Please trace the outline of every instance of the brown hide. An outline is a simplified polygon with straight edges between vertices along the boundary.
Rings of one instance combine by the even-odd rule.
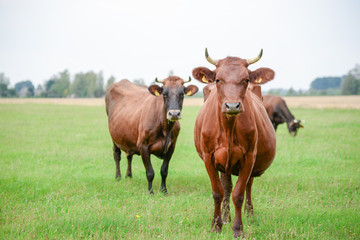
[[[146,171],[149,186],[148,189],[153,194],[152,186],[152,182],[154,175],[150,159],[150,153],[164,160],[161,170],[162,179],[161,190],[167,193],[165,182],[169,162],[174,150],[176,142],[180,129],[180,124],[177,120],[181,118],[181,113],[184,94],[191,96],[197,92],[198,88],[195,85],[183,86],[184,82],[180,77],[172,76],[166,79],[162,82],[163,86],[153,85],[148,88],[134,84],[126,80],[122,80],[118,83],[111,84],[105,95],[106,107],[106,111],[108,115],[108,124],[109,130],[114,146],[114,156],[116,164],[116,178],[120,178],[121,174],[119,164],[122,149],[126,154],[128,159],[128,171],[126,176],[132,177],[131,168],[132,155],[137,154],[141,155]]]
[[[277,130],[277,126],[285,122],[287,123],[288,130],[289,132],[292,136],[296,136],[299,128],[303,128],[302,121],[303,120],[297,120],[292,114],[287,106],[287,105],[284,99],[278,96],[272,95],[265,95],[263,98],[263,102],[266,109],[268,115],[273,125],[275,130]]]
[[[251,193],[251,186],[253,178],[262,175],[272,162],[275,156],[276,146],[276,135],[262,102],[260,85],[274,79],[274,72],[267,68],[261,68],[254,71],[248,70],[248,60],[232,57],[227,58],[215,61],[210,58],[210,63],[216,64],[216,69],[212,71],[203,67],[195,68],[192,75],[201,82],[210,83],[206,88],[205,101],[197,117],[194,132],[195,145],[199,155],[203,160],[211,181],[215,206],[213,221],[213,230],[221,232],[222,224],[222,218],[220,212],[221,203],[224,198],[223,214],[225,218],[229,218],[228,202],[232,184],[230,174],[238,175],[238,179],[233,191],[233,201],[235,209],[235,218],[233,228],[235,238],[242,235],[241,207],[243,203],[245,188],[247,192],[246,209],[252,210]],[[223,172],[221,183],[219,178],[218,171]]]
[[[164,102],[162,97],[156,97],[151,94],[148,89],[132,83],[127,80],[123,80],[118,83],[111,85],[108,90],[106,96],[106,104],[108,111],[108,115],[109,131],[113,141],[118,148],[128,153],[136,154],[140,154],[140,145],[144,145],[151,150],[150,152],[161,157],[165,141],[167,128],[166,123]],[[180,122],[176,122],[171,130],[173,138],[170,144],[175,143],[180,129]]]

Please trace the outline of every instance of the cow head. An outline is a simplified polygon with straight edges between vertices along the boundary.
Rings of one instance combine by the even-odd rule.
[[[205,54],[207,61],[216,66],[216,69],[212,71],[204,67],[195,68],[192,73],[193,73],[194,78],[203,83],[215,83],[217,89],[219,102],[221,111],[227,115],[236,115],[245,111],[244,106],[244,99],[247,88],[250,82],[254,84],[263,84],[273,79],[275,74],[273,70],[268,68],[260,68],[254,71],[249,70],[248,66],[258,61],[262,57],[262,49],[260,53],[255,59],[243,59],[236,57],[229,57],[219,60],[215,60],[210,57],[206,48],[205,50]]]
[[[289,125],[288,123],[288,128],[289,132],[292,136],[296,136],[297,134],[297,132],[299,128],[303,128],[304,126],[301,124],[306,122],[304,120],[300,120],[294,119]]]
[[[162,86],[156,85],[151,85],[148,89],[150,93],[156,96],[160,96],[162,95],[164,102],[165,107],[166,117],[169,121],[175,121],[181,119],[181,112],[183,103],[184,95],[191,96],[195,94],[198,90],[197,86],[193,85],[190,85],[186,87],[182,84],[192,81],[191,80],[190,76],[188,81],[184,81],[184,80],[176,76],[171,76],[161,81],[155,79],[156,82],[164,84]]]

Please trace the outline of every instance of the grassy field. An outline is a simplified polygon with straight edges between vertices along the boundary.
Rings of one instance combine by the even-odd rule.
[[[0,239],[228,239],[232,238],[231,224],[224,225],[222,234],[210,233],[213,205],[210,182],[203,163],[196,153],[193,142],[193,125],[200,106],[184,106],[182,126],[177,146],[170,164],[167,184],[169,195],[160,194],[160,168],[162,161],[152,156],[155,173],[154,186],[155,194],[151,197],[147,192],[147,181],[140,157],[133,157],[133,179],[124,178],[120,181],[115,181],[115,165],[112,155],[112,145],[108,131],[104,106],[81,106],[42,104],[0,104]],[[296,109],[291,110],[297,118],[306,120],[305,128],[294,138],[289,135],[284,124],[280,126],[277,133],[277,154],[273,164],[262,177],[255,179],[253,189],[254,217],[244,219],[244,231],[248,239],[360,239],[360,110],[310,109]],[[126,159],[124,155],[120,165],[124,177],[126,169]],[[231,202],[231,213],[234,218],[233,206]]]

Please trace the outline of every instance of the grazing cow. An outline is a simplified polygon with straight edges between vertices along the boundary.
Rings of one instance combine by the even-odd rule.
[[[194,132],[195,145],[198,153],[204,162],[207,171],[210,178],[215,208],[212,223],[212,230],[221,232],[223,220],[230,221],[229,199],[232,189],[231,174],[239,176],[232,194],[232,198],[235,209],[235,218],[233,226],[234,237],[244,237],[241,215],[241,210],[244,199],[244,194],[246,190],[246,199],[245,210],[252,214],[253,208],[251,197],[251,189],[254,177],[262,175],[272,162],[275,156],[276,144],[276,135],[262,102],[260,91],[249,91],[247,86],[251,83],[258,85],[266,83],[274,78],[274,71],[268,68],[260,68],[254,71],[249,70],[248,66],[258,61],[262,55],[262,50],[259,56],[253,59],[243,59],[236,57],[229,57],[219,60],[213,60],[205,50],[206,60],[217,67],[214,71],[204,67],[198,67],[193,70],[193,76],[202,83],[210,83],[215,87],[210,87],[207,98],[202,107],[197,117]],[[223,216],[221,216],[221,204],[223,200]],[[221,171],[221,179],[220,179],[217,171]]]
[[[113,153],[116,165],[116,180],[121,178],[120,166],[121,150],[125,152],[128,160],[127,177],[132,177],[131,164],[133,154],[141,155],[144,166],[145,166],[148,183],[148,191],[153,195],[152,183],[154,176],[154,171],[150,159],[150,153],[164,160],[161,169],[161,175],[162,179],[161,188],[161,192],[167,193],[166,182],[169,162],[174,151],[176,142],[180,129],[180,124],[177,120],[181,119],[181,113],[184,95],[191,96],[197,92],[198,88],[192,84],[184,88],[183,84],[190,81],[191,78],[187,81],[175,76],[171,76],[162,81],[155,80],[156,82],[164,84],[161,87],[157,85],[152,85],[148,88],[134,84],[127,80],[121,80],[120,82],[112,84],[107,90],[105,97],[109,131],[113,142]]]
[[[304,125],[300,124],[305,122],[302,120],[298,120],[293,116],[288,108],[284,99],[278,96],[271,95],[267,95],[263,96],[263,101],[265,108],[272,123],[276,132],[277,126],[285,122],[287,123],[288,130],[289,132],[292,136],[296,136],[299,128],[303,128],[303,126]]]

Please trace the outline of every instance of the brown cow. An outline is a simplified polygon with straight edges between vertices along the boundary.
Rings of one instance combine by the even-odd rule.
[[[262,175],[272,162],[275,156],[276,144],[276,135],[262,102],[261,97],[254,92],[248,90],[249,83],[264,84],[274,78],[274,71],[268,68],[260,68],[254,71],[248,69],[249,65],[258,61],[261,57],[262,53],[256,58],[247,60],[235,57],[228,57],[221,60],[215,60],[209,57],[206,49],[205,54],[207,60],[217,67],[212,71],[204,67],[198,67],[193,70],[193,76],[202,83],[214,83],[215,87],[211,90],[198,115],[195,124],[194,135],[197,152],[204,162],[211,181],[215,206],[211,229],[220,232],[222,228],[223,222],[221,215],[221,204],[224,199],[223,216],[224,221],[230,221],[229,204],[229,199],[232,188],[231,174],[239,176],[233,191],[232,198],[235,209],[235,218],[233,226],[234,237],[244,236],[241,215],[241,210],[244,199],[244,194],[246,189],[246,199],[245,210],[252,214],[253,208],[251,197],[251,189],[254,177]],[[217,172],[221,171],[221,181]]]
[[[304,125],[300,124],[305,122],[302,120],[298,120],[293,116],[288,108],[286,103],[284,99],[278,96],[272,95],[267,95],[263,96],[263,102],[269,117],[274,127],[275,131],[277,130],[277,126],[285,122],[287,123],[288,130],[289,132],[292,136],[296,136],[299,128],[303,128],[303,126]]]
[[[150,153],[164,160],[161,169],[162,182],[161,185],[161,191],[167,194],[166,181],[169,162],[174,151],[176,142],[180,129],[180,124],[177,120],[181,119],[181,113],[183,102],[184,94],[191,96],[197,92],[198,88],[193,85],[184,87],[185,80],[175,76],[171,76],[161,82],[155,79],[164,86],[152,85],[148,88],[134,84],[127,80],[122,80],[118,83],[114,83],[108,88],[105,96],[106,106],[106,110],[108,117],[108,124],[113,143],[113,152],[116,165],[116,179],[121,179],[120,165],[121,149],[126,153],[128,161],[127,177],[132,177],[131,164],[133,154],[141,155],[144,166],[145,166],[149,192],[153,195],[152,183],[154,176],[154,171],[150,159]]]

